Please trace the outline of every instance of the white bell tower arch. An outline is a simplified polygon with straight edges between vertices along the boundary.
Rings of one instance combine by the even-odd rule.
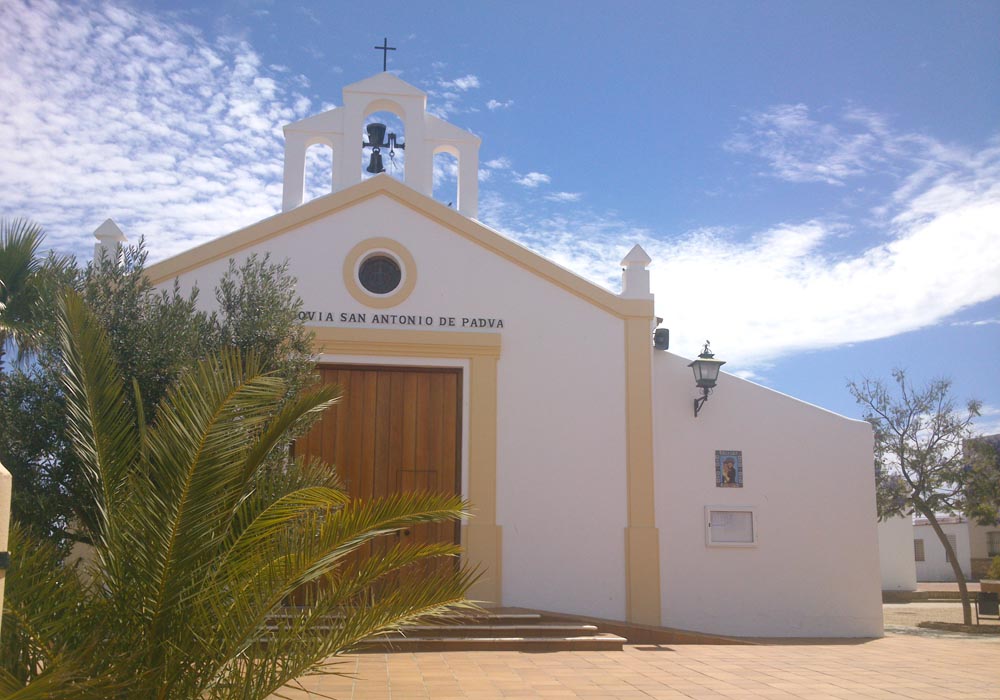
[[[403,121],[403,139],[406,147],[405,184],[429,198],[433,192],[433,162],[435,153],[447,152],[458,158],[458,211],[471,219],[478,216],[478,174],[480,137],[426,113],[426,94],[390,73],[384,72],[343,88],[343,106],[284,126],[285,144],[284,177],[282,211],[289,211],[303,202],[305,183],[305,159],[307,148],[318,143],[328,144],[333,153],[331,193],[362,182],[362,148],[365,119],[374,112],[391,111]]]

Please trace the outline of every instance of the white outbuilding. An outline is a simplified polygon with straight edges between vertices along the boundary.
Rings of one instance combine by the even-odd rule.
[[[414,530],[410,538],[460,538],[468,560],[485,571],[470,596],[498,604],[727,635],[819,637],[875,637],[883,634],[870,427],[723,372],[710,400],[695,414],[696,389],[688,359],[654,347],[655,316],[646,253],[636,245],[623,261],[622,293],[610,293],[477,222],[479,138],[426,112],[426,94],[387,72],[345,87],[342,106],[286,126],[283,212],[149,267],[153,283],[213,288],[229,265],[255,253],[290,262],[323,377],[346,388],[346,400],[327,414],[305,442],[308,450],[334,463],[359,498],[412,489],[454,490],[470,500],[476,515],[458,529]],[[307,148],[322,143],[332,150],[331,193],[303,202]],[[458,159],[458,191],[454,208],[432,199],[433,158],[443,151]],[[390,149],[405,150],[405,180],[381,174],[363,179],[375,145],[384,161]],[[403,126],[395,140],[366,126],[373,112],[394,112]]]

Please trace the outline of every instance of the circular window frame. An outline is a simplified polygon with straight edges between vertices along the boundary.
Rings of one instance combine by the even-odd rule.
[[[388,308],[398,305],[408,298],[416,284],[416,265],[413,257],[407,249],[395,240],[380,237],[367,239],[354,246],[344,260],[343,273],[344,282],[348,291],[355,300],[369,307],[376,308]],[[399,266],[401,273],[401,280],[395,289],[385,294],[376,294],[369,291],[362,285],[359,276],[360,267],[365,260],[377,256],[389,257]]]

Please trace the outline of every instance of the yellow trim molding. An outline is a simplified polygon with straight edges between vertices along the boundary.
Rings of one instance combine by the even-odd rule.
[[[371,308],[389,308],[397,305],[406,300],[415,287],[417,275],[416,264],[412,254],[401,244],[389,238],[380,237],[367,239],[354,246],[344,259],[343,270],[343,278],[346,289],[356,301]],[[367,258],[379,253],[387,255],[395,259],[402,272],[402,279],[399,287],[388,294],[378,295],[370,293],[361,286],[358,274],[360,264]]]
[[[386,196],[412,209],[469,240],[602,309],[619,317],[640,316],[653,318],[653,300],[623,298],[593,284],[512,241],[495,231],[422,194],[389,176],[381,174],[338,192],[316,198],[289,211],[283,212],[247,227],[191,249],[147,268],[147,275],[153,284],[159,284],[215,261],[233,257],[241,251],[285,234],[297,228],[377,196]]]
[[[483,573],[467,594],[473,600],[502,603],[502,531],[496,520],[497,392],[497,363],[501,350],[500,334],[325,327],[311,326],[314,336],[314,348],[317,353],[371,357],[376,364],[378,357],[451,358],[467,360],[469,365],[468,476],[467,495],[474,509],[474,517],[461,528],[465,559]]]
[[[314,334],[314,348],[317,353],[348,355],[368,355],[400,357],[468,358],[477,356],[499,358],[501,350],[501,334],[448,331],[427,331],[400,329],[345,328],[325,326],[306,326]]]

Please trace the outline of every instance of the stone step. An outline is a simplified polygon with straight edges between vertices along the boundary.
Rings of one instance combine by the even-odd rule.
[[[598,627],[589,624],[539,623],[506,625],[500,624],[427,624],[406,626],[402,631],[387,632],[375,637],[382,639],[419,638],[464,638],[475,637],[508,638],[559,637],[565,638],[576,637],[592,637],[598,633]]]
[[[449,624],[453,623],[460,624],[520,624],[524,623],[531,624],[551,619],[539,613],[508,612],[498,611],[486,611],[482,612],[459,613],[448,615],[442,615],[435,618],[442,624]],[[280,619],[298,616],[299,612],[292,612],[293,608],[284,608],[290,612],[279,612],[272,615],[271,619]],[[337,616],[331,616],[330,620],[337,619]],[[559,621],[564,621],[560,616]]]
[[[361,651],[374,652],[466,651],[475,650],[510,650],[540,652],[569,650],[590,651],[595,650],[620,651],[626,639],[615,634],[601,632],[597,625],[562,616],[554,617],[534,612],[525,612],[514,609],[460,612],[399,630],[375,635],[366,640]],[[272,623],[277,626],[282,618],[295,616],[295,611],[275,615]],[[328,629],[336,628],[337,618],[330,617]],[[323,633],[322,625],[316,632]]]
[[[551,620],[539,613],[503,612],[486,611],[473,613],[441,616],[437,618],[443,624],[455,623],[460,624],[533,624]]]
[[[365,646],[358,651],[373,653],[398,652],[488,651],[513,651],[536,652],[569,651],[621,651],[626,640],[616,635],[600,634],[589,636],[559,637],[455,637],[451,638],[429,637],[404,637],[388,639],[373,639],[366,641]]]

